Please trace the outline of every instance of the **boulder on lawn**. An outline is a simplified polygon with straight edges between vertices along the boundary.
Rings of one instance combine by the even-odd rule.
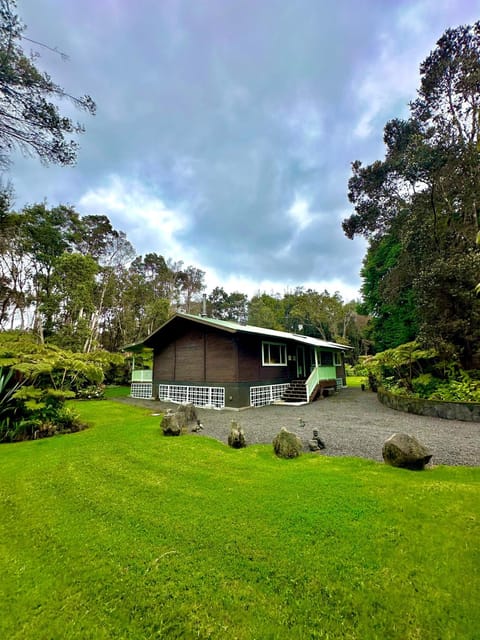
[[[228,445],[233,448],[242,448],[246,447],[246,442],[244,433],[242,428],[238,425],[236,421],[232,420],[231,423],[231,428],[230,433],[228,437]]]
[[[195,406],[191,403],[179,405],[176,412],[181,427],[188,427],[189,425],[197,423],[198,417]]]
[[[423,470],[433,456],[428,449],[413,436],[403,433],[395,433],[386,440],[383,446],[382,453],[385,463],[395,467],[399,467],[414,470]]]
[[[177,413],[172,413],[171,411],[167,411],[167,413],[163,416],[161,424],[162,431],[165,436],[177,436],[181,435],[182,431],[182,426],[179,421],[179,417]]]
[[[279,457],[288,459],[300,456],[302,451],[302,443],[299,437],[294,433],[288,431],[284,428],[282,428],[273,441],[273,446],[275,454]]]

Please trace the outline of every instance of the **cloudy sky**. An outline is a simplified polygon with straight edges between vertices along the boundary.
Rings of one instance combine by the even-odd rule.
[[[359,159],[366,163],[383,157],[382,128],[389,118],[405,116],[419,84],[418,68],[446,28],[473,22],[480,17],[480,0],[81,0],[18,0],[18,11],[28,28],[25,35],[68,54],[69,60],[25,41],[25,48],[40,51],[39,65],[72,95],[90,94],[97,103],[97,116],[91,117],[64,105],[64,110],[86,126],[75,168],[43,167],[38,160],[17,157],[10,173],[16,192],[16,208],[45,199],[50,206],[62,203],[74,205],[81,214],[106,214],[116,228],[125,232],[139,254],[154,252],[205,269],[208,291],[218,284],[230,291],[281,293],[298,285],[340,292],[346,301],[358,296],[364,241],[345,239],[340,222],[351,213],[346,191],[351,161]]]

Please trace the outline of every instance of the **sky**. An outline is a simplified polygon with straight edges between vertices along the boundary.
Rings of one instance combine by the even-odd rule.
[[[126,232],[138,255],[154,252],[206,271],[207,294],[217,285],[229,292],[282,294],[299,286],[339,293],[346,302],[359,297],[361,264],[367,247],[364,239],[347,240],[340,223],[353,212],[347,194],[352,161],[360,160],[365,164],[384,157],[383,128],[388,119],[408,116],[408,106],[419,86],[419,66],[446,29],[480,19],[480,0],[81,0],[18,0],[18,12],[27,27],[25,35],[67,55],[68,59],[24,40],[24,49],[40,53],[36,63],[72,96],[90,94],[98,106],[95,117],[75,110],[69,102],[62,103],[62,111],[85,126],[75,167],[44,166],[36,159],[16,155],[9,174],[15,190],[15,209],[44,200],[50,206],[69,203],[82,215],[107,215],[116,229]]]

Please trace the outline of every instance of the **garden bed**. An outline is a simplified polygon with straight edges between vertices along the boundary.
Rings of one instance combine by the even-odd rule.
[[[437,418],[470,422],[480,422],[480,403],[449,402],[438,400],[430,400],[408,396],[403,396],[392,393],[384,389],[379,389],[377,395],[380,402],[384,405],[395,410],[413,414]]]

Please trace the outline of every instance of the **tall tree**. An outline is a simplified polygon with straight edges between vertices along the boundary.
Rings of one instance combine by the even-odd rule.
[[[57,259],[66,251],[72,249],[72,239],[78,224],[79,217],[72,207],[61,205],[50,209],[43,203],[33,205],[25,208],[22,213],[21,225],[24,251],[28,254],[32,272],[34,295],[33,299],[36,330],[41,340],[53,331],[53,317],[55,313],[56,306],[52,296],[52,277]]]
[[[246,323],[248,315],[247,311],[248,305],[248,299],[245,294],[238,292],[228,293],[221,287],[215,287],[208,297],[208,305],[209,313],[212,317],[224,320],[228,320],[240,323]]]
[[[480,23],[447,30],[420,68],[421,83],[417,99],[410,104],[410,117],[407,121],[392,120],[384,128],[385,159],[364,167],[359,161],[352,163],[353,174],[349,182],[349,197],[356,210],[342,225],[348,238],[360,233],[370,239],[370,254],[385,250],[385,238],[389,235],[398,242],[397,254],[389,272],[384,274],[381,287],[373,293],[364,289],[367,305],[374,306],[373,296],[380,296],[385,304],[392,304],[391,285],[396,280],[402,283],[403,296],[398,303],[405,304],[410,290],[409,304],[414,304],[421,336],[427,341],[453,343],[467,365],[480,342],[480,302],[475,298],[474,290],[480,268],[480,256],[475,241],[479,228],[480,168]]]
[[[26,328],[26,313],[32,299],[32,263],[25,245],[21,215],[10,213],[0,217],[0,327],[5,326],[9,322],[11,330],[17,324],[22,330]]]
[[[248,324],[261,327],[277,330],[286,330],[285,319],[285,314],[284,301],[279,295],[274,296],[264,293],[259,293],[251,298],[248,307]]]
[[[203,291],[205,287],[204,280],[205,272],[191,265],[180,271],[179,276],[180,290],[182,297],[185,310],[189,314],[192,310],[192,302],[194,301],[195,297]]]
[[[15,12],[16,6],[15,0],[0,0],[0,164],[4,166],[8,164],[10,154],[16,148],[28,155],[38,156],[44,162],[65,165],[73,164],[76,159],[78,145],[71,136],[84,132],[83,126],[62,114],[57,104],[67,98],[74,106],[91,114],[95,114],[95,104],[89,96],[75,97],[69,94],[46,74],[37,69],[33,56],[26,56],[21,45],[25,27]]]
[[[344,317],[344,304],[338,292],[332,295],[325,291],[321,293],[311,289],[305,290],[299,286],[293,294],[287,294],[284,298],[286,317],[285,321],[287,330],[305,334],[314,337],[319,337],[324,340],[336,340],[344,331],[344,319],[348,327],[348,323]]]
[[[362,267],[361,274],[363,281],[361,290],[364,301],[360,308],[361,312],[370,317],[369,336],[379,352],[414,340],[418,334],[418,323],[416,303],[409,266],[399,235],[402,225],[401,216],[390,231],[380,238],[371,240]]]
[[[80,352],[85,350],[85,345],[91,336],[90,328],[91,324],[90,319],[95,310],[95,294],[96,282],[95,278],[99,269],[98,263],[89,255],[65,252],[56,260],[52,280],[52,306],[56,304],[55,323],[53,338],[57,345]]]
[[[115,307],[115,286],[119,281],[127,266],[135,258],[135,251],[124,232],[115,230],[106,216],[88,216],[81,219],[81,236],[84,242],[88,241],[89,255],[95,259],[98,264],[98,275],[96,279],[96,296],[95,309],[90,318],[89,330],[84,346],[84,351],[88,352],[97,347],[99,340],[102,320],[105,325],[112,316],[112,312]],[[88,231],[85,237],[82,232],[85,225]]]

